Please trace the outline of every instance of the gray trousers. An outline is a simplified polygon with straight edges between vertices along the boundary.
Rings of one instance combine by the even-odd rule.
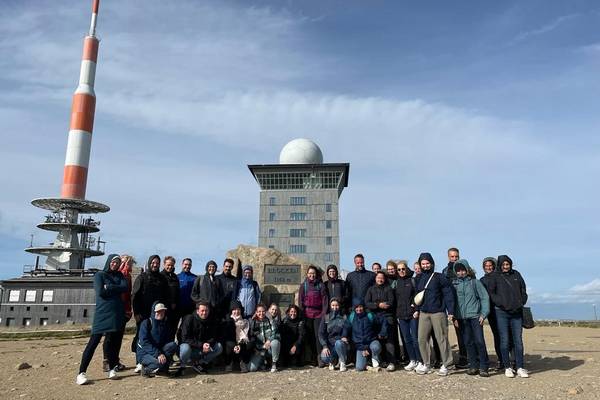
[[[448,366],[453,365],[453,359],[448,339],[448,333],[447,318],[446,314],[442,312],[436,313],[428,313],[422,312],[419,314],[418,339],[419,348],[424,364],[430,366],[430,347],[429,343],[432,331],[437,339],[440,350],[443,365]]]

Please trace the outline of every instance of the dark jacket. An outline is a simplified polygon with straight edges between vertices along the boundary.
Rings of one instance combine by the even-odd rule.
[[[498,266],[501,266],[504,261],[508,261],[511,267],[508,272],[493,272],[490,276],[488,282],[488,292],[495,306],[507,312],[515,312],[520,311],[527,301],[528,297],[525,283],[520,273],[512,268],[513,262],[507,255],[502,255],[498,257]]]
[[[153,255],[148,260],[148,271],[142,272],[135,280],[132,291],[132,305],[134,315],[142,315],[142,320],[149,318],[151,314],[152,305],[156,302],[168,304],[169,292],[168,283],[164,275],[159,271],[153,272],[149,270],[149,266],[152,260],[159,256]]]
[[[125,325],[125,315],[124,304],[122,298],[122,294],[128,290],[128,285],[127,281],[120,271],[110,271],[110,261],[119,255],[112,254],[107,257],[103,271],[96,272],[94,279],[94,285],[96,305],[92,326],[91,334],[97,334],[121,331]]]
[[[178,274],[179,286],[179,306],[182,315],[188,314],[194,310],[195,306],[194,302],[191,298],[192,289],[194,284],[197,277],[196,275],[190,272],[183,272],[183,271]]]
[[[387,337],[388,324],[384,318],[379,318],[374,314],[365,310],[362,314],[357,314],[353,311],[348,317],[342,337],[350,337],[357,351],[368,350],[370,343],[380,337],[384,338]]]
[[[362,270],[356,270],[348,274],[346,279],[347,289],[347,295],[352,306],[361,301],[364,305],[364,301],[368,288],[375,284],[375,273],[374,273],[363,268]]]
[[[327,315],[322,318],[319,330],[318,338],[321,345],[330,349],[333,349],[336,341],[341,339],[343,334],[346,321],[343,316],[339,311],[337,312],[330,311]]]
[[[215,321],[210,316],[206,319],[201,319],[199,315],[195,312],[188,315],[183,319],[178,332],[178,340],[179,344],[185,343],[189,344],[192,348],[202,349],[204,343],[208,343],[212,348],[216,343],[216,331],[217,326]]]
[[[365,298],[365,304],[367,308],[378,316],[387,319],[388,323],[393,323],[395,301],[393,289],[386,283],[380,285],[375,284],[368,289]],[[378,305],[383,302],[389,304],[390,307],[387,309],[379,308]]]
[[[156,358],[161,354],[164,346],[171,341],[170,328],[166,318],[159,321],[155,319],[155,314],[153,311],[150,317],[141,323],[139,332],[136,355],[140,361],[144,355],[149,355]],[[154,308],[155,302],[152,307],[152,310]]]
[[[450,315],[454,314],[455,305],[454,296],[450,282],[442,274],[434,272],[435,263],[430,253],[422,253],[419,258],[419,262],[423,259],[427,259],[432,265],[428,271],[423,270],[416,280],[416,292],[418,293],[424,289],[430,277],[433,275],[425,293],[423,303],[417,307],[419,311],[430,313],[437,313],[446,311]]]
[[[239,291],[240,279],[239,279],[231,274],[229,275],[222,274],[216,276],[220,290],[221,299],[220,304],[220,308],[221,312],[227,311],[232,301],[237,299],[237,296]]]
[[[303,319],[301,316],[297,316],[293,321],[289,316],[286,316],[281,323],[280,327],[281,337],[283,344],[285,350],[290,349],[294,344],[299,351],[303,343],[305,331],[305,327]]]
[[[168,288],[168,296],[165,304],[170,312],[176,311],[178,308],[180,293],[179,278],[175,272],[170,272],[170,273],[165,270],[161,272],[164,275],[167,282]]]
[[[416,282],[413,278],[413,272],[409,268],[405,277],[399,277],[396,281],[395,295],[396,313],[396,318],[405,320],[408,319],[412,319],[415,311],[414,298],[416,293],[415,286]]]
[[[349,306],[347,296],[346,282],[339,278],[338,270],[336,266],[332,265],[327,268],[327,281],[326,279],[325,284],[329,300],[336,298],[339,300],[342,309]],[[328,273],[330,269],[334,269],[336,272],[336,278],[331,280],[328,276]]]
[[[208,266],[215,261],[210,261],[206,263],[205,271],[206,269],[205,275],[197,277],[193,287],[191,297],[193,301],[197,303],[202,301],[210,304],[212,314],[215,315],[219,312],[219,308],[221,305],[222,294],[220,284],[215,275],[211,277],[208,272]]]

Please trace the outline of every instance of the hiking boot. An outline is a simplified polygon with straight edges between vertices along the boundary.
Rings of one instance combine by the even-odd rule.
[[[469,375],[473,376],[478,374],[479,372],[479,370],[474,368],[469,368],[466,372],[467,375]]]

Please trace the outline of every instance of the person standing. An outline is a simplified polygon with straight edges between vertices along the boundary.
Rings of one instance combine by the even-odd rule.
[[[343,280],[339,278],[339,274],[337,266],[331,263],[326,270],[327,280],[325,281],[325,285],[327,292],[328,298],[331,299],[336,298],[343,311],[348,306],[347,301],[347,293],[346,284]]]
[[[490,298],[490,312],[487,319],[493,336],[495,352],[498,360],[497,367],[498,370],[504,370],[504,364],[502,360],[502,356],[500,340],[494,304]],[[492,273],[496,272],[497,268],[497,262],[495,257],[487,257],[483,259],[482,265],[484,274],[480,279],[481,283],[485,286],[489,294],[489,282]],[[509,342],[509,348],[512,348],[512,338]]]
[[[168,293],[166,305],[167,306],[166,317],[166,322],[170,330],[170,338],[173,342],[179,323],[179,312],[180,284],[179,279],[175,271],[175,265],[176,261],[173,256],[166,256],[163,261],[163,268],[162,273],[165,277],[168,287]]]
[[[193,287],[191,296],[193,301],[197,303],[201,302],[205,302],[209,304],[211,312],[211,318],[217,321],[220,314],[221,298],[222,298],[220,285],[216,277],[217,265],[215,261],[211,260],[207,262],[205,269],[205,274],[197,277]]]
[[[529,378],[529,373],[524,367],[524,351],[522,337],[522,325],[523,307],[526,303],[528,299],[525,282],[521,275],[518,271],[513,269],[513,260],[507,255],[500,255],[498,258],[499,272],[491,274],[488,285],[488,289],[490,297],[495,307],[496,317],[501,340],[501,345],[502,359],[505,369],[505,375],[510,378],[515,377],[515,371],[511,368],[509,356],[509,343],[510,337],[512,334],[513,346],[517,371],[516,374],[522,378]]]
[[[416,373],[422,375],[430,372],[430,355],[429,342],[433,332],[440,348],[442,364],[437,374],[441,376],[448,376],[448,367],[453,364],[451,351],[448,339],[448,330],[446,318],[451,321],[453,320],[455,304],[452,289],[450,283],[442,274],[434,272],[435,262],[430,253],[420,253],[419,261],[422,271],[416,282],[416,292],[425,291],[422,303],[417,308],[414,317],[419,318],[418,337],[420,353],[423,359],[423,367],[414,369]]]
[[[357,254],[354,259],[355,270],[347,275],[346,281],[347,285],[347,294],[350,305],[355,304],[359,302],[364,304],[365,296],[368,289],[370,287],[375,283],[375,273],[365,270],[364,256],[361,254]]]
[[[261,292],[258,283],[253,278],[253,267],[250,265],[245,265],[242,269],[242,278],[240,282],[240,286],[237,299],[239,300],[243,308],[243,312],[244,318],[249,318],[253,317],[257,306],[261,301]]]
[[[387,281],[391,288],[395,289],[396,285],[396,281],[398,278],[397,269],[399,264],[392,260],[389,260],[386,264],[386,275]]]
[[[308,267],[305,280],[300,286],[299,291],[299,304],[303,311],[306,334],[306,345],[310,351],[311,361],[320,367],[324,365],[319,356],[321,352],[321,345],[319,341],[318,335],[321,318],[327,313],[328,305],[328,298],[325,286],[322,281],[320,276],[320,272],[316,267],[312,265]]]
[[[461,334],[466,345],[467,349],[469,368],[467,372],[468,375],[475,375],[479,374],[482,377],[489,377],[489,360],[484,337],[483,324],[489,313],[489,296],[483,284],[479,281],[467,275],[467,271],[469,267],[468,261],[464,259],[457,260],[453,267],[457,277],[452,281],[456,298],[455,307],[455,318],[454,325],[458,326],[458,330]]]
[[[184,258],[182,262],[182,271],[178,274],[179,286],[179,317],[180,319],[194,312],[195,308],[195,304],[191,297],[193,286],[197,276],[191,272],[192,266],[192,260],[189,258]]]
[[[419,349],[418,338],[418,320],[414,315],[416,310],[414,302],[415,290],[415,283],[413,277],[413,273],[405,263],[398,263],[398,277],[395,291],[396,317],[404,344],[404,349],[409,359],[409,364],[404,367],[405,370],[412,371],[420,365],[422,369],[422,360]]]
[[[225,316],[231,304],[237,297],[239,291],[240,279],[232,274],[234,263],[233,259],[229,258],[226,258],[223,263],[223,272],[216,277],[221,290],[221,304],[219,308],[221,312],[219,319]]]
[[[459,260],[460,254],[459,249],[455,247],[452,247],[447,250],[448,262],[447,266],[443,269],[442,274],[451,282],[457,277],[454,269],[454,264]],[[456,324],[454,327],[456,335],[459,352],[459,359],[455,366],[458,369],[463,369],[468,368],[469,364],[467,354],[467,344],[464,343],[463,336]],[[469,276],[474,277],[476,276],[470,267],[468,268]]]
[[[136,334],[132,342],[131,348],[132,352],[137,353],[137,341],[141,322],[146,319],[150,318],[153,304],[157,302],[165,304],[169,296],[169,289],[167,281],[165,277],[160,271],[161,258],[157,255],[152,255],[148,259],[146,271],[142,272],[136,279],[133,285],[132,294],[132,306],[134,318],[136,322]],[[136,356],[137,365],[134,372],[141,372],[142,366]]]
[[[86,372],[95,351],[103,336],[107,340],[110,336],[112,345],[118,342],[113,336],[119,335],[123,328],[125,319],[125,313],[122,296],[128,289],[127,281],[119,270],[121,259],[117,254],[110,254],[107,259],[103,270],[96,273],[94,277],[94,287],[96,298],[96,306],[92,326],[90,338],[83,352],[76,381],[79,386],[88,383]],[[117,379],[117,374],[118,352],[115,346],[108,346],[106,355],[109,365],[108,379]]]

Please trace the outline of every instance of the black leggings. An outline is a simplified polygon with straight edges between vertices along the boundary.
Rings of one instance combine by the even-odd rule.
[[[108,361],[110,349],[114,349],[116,352],[116,359],[118,364],[120,361],[120,350],[125,331],[125,327],[122,328],[124,329],[118,332],[114,332],[114,335],[107,335],[103,343],[103,358]]]
[[[323,363],[320,357],[322,346],[318,338],[319,328],[321,322],[321,318],[312,318],[304,317],[305,327],[305,338],[306,336],[305,344],[306,348],[310,353],[310,361],[312,365],[322,365]]]
[[[96,349],[100,342],[103,336],[105,336],[105,342],[108,341],[112,344],[106,349],[107,351],[106,357],[107,357],[110,369],[113,369],[116,365],[118,361],[118,351],[116,351],[114,344],[118,341],[116,336],[120,335],[120,332],[109,332],[105,333],[92,334],[83,352],[79,370],[79,373],[86,372]]]

